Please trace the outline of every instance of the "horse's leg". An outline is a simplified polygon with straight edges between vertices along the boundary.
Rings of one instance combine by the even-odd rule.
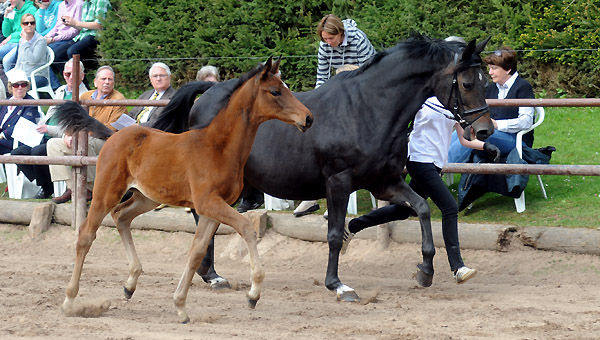
[[[174,302],[180,322],[184,323],[188,323],[190,320],[185,307],[187,297],[195,271],[200,267],[201,261],[205,254],[209,243],[219,224],[220,223],[205,217],[200,217],[197,226],[191,249],[190,249],[188,261],[174,295]]]
[[[229,282],[224,278],[217,274],[214,268],[214,234],[209,244],[206,255],[202,261],[201,266],[197,269],[197,274],[201,276],[204,282],[209,283],[212,289],[227,289],[231,288]],[[199,221],[199,216],[194,209],[191,210],[195,220],[197,226]]]
[[[327,185],[328,230],[327,238],[329,247],[329,253],[325,284],[328,289],[336,292],[338,300],[349,302],[356,302],[361,300],[357,294],[354,289],[342,283],[338,277],[339,257],[342,246],[346,211],[349,199],[350,189],[346,182],[340,177],[338,178],[329,178]]]
[[[112,215],[125,248],[129,266],[129,276],[124,286],[124,294],[127,299],[130,299],[135,291],[137,285],[138,279],[142,272],[142,266],[136,252],[130,228],[132,220],[136,217],[155,208],[159,204],[154,201],[149,199],[135,189],[131,198],[120,204],[112,211]]]
[[[416,278],[419,284],[424,287],[429,287],[432,283],[434,273],[433,262],[433,258],[435,254],[435,250],[432,233],[430,217],[430,210],[426,200],[414,192],[406,182],[401,179],[394,190],[394,196],[390,199],[390,203],[404,205],[408,202],[418,216],[420,221],[422,238],[422,247],[423,263],[418,265]]]
[[[103,219],[108,213],[112,207],[101,201],[101,190],[95,190],[94,198],[87,217],[83,222],[80,228],[76,245],[76,257],[74,266],[72,276],[67,286],[66,293],[66,297],[61,308],[63,313],[70,314],[75,299],[79,291],[79,286],[84,260],[92,244],[96,237],[96,233]],[[120,201],[118,197],[114,205]]]

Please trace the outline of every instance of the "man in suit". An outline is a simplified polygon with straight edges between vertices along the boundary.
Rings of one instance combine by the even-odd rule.
[[[176,91],[171,85],[171,72],[169,67],[165,64],[161,62],[157,62],[152,65],[149,71],[149,78],[153,89],[147,91],[141,94],[137,99],[144,100],[148,100],[171,99]],[[151,126],[163,110],[165,107],[147,106],[138,106],[131,109],[131,110],[128,114],[131,118],[135,119],[137,123],[146,126]]]

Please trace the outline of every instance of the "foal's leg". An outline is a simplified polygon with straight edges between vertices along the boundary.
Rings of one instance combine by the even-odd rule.
[[[202,259],[206,252],[208,244],[209,243],[219,224],[218,222],[200,215],[199,219],[191,248],[189,254],[188,262],[185,268],[174,295],[174,301],[179,319],[180,322],[185,323],[190,322],[189,317],[185,308],[186,300],[193,277],[196,271],[200,266]]]
[[[417,275],[416,278],[419,284],[424,287],[429,287],[432,283],[434,272],[433,263],[433,259],[435,252],[431,227],[430,214],[430,210],[426,200],[414,192],[405,181],[401,180],[397,184],[393,189],[394,195],[390,200],[390,203],[404,205],[408,202],[419,217],[421,227],[422,241],[422,247],[423,263],[418,265]]]
[[[258,254],[256,233],[249,220],[219,198],[218,202],[205,199],[201,202],[203,210],[209,218],[202,217],[199,222],[188,262],[174,296],[175,303],[181,321],[185,323],[189,321],[185,308],[185,302],[194,273],[198,269],[205,254],[211,238],[214,234],[219,223],[223,223],[231,226],[236,230],[247,243],[250,258],[251,268],[251,277],[252,283],[251,288],[247,296],[249,307],[254,308],[260,296],[262,285],[264,278],[264,271],[260,263]],[[195,207],[201,206],[195,202]]]
[[[224,278],[219,275],[214,268],[214,234],[207,248],[207,252],[202,262],[200,267],[197,271],[197,274],[201,276],[204,281],[209,284],[212,289],[227,289],[231,288],[229,282]],[[199,216],[193,208],[192,213],[194,217],[197,226],[199,220]]]
[[[113,206],[107,205],[101,200],[104,189],[96,189],[94,192],[94,197],[87,217],[83,222],[80,228],[76,245],[76,257],[72,276],[66,290],[66,297],[61,309],[65,313],[69,314],[79,290],[79,283],[85,258],[92,244],[96,237],[96,233],[103,219],[108,213],[119,201],[119,196]]]
[[[120,204],[113,210],[112,215],[124,245],[129,265],[129,276],[124,286],[124,294],[127,299],[130,299],[135,291],[137,285],[138,279],[142,272],[142,266],[137,255],[131,233],[131,223],[134,218],[153,209],[159,204],[143,195],[138,191],[134,189],[132,198]]]

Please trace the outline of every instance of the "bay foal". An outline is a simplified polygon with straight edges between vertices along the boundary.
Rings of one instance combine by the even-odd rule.
[[[249,220],[230,206],[237,200],[243,187],[244,167],[250,152],[257,129],[261,123],[271,119],[278,119],[295,126],[303,132],[312,124],[312,113],[295,98],[279,76],[279,60],[273,62],[270,58],[266,64],[249,72],[239,79],[238,84],[213,121],[204,129],[192,130],[182,134],[173,134],[140,126],[131,126],[117,132],[108,139],[99,155],[92,203],[87,216],[80,229],[76,246],[76,258],[71,279],[68,285],[62,309],[65,314],[73,314],[74,302],[77,295],[84,261],[104,217],[111,212],[126,250],[129,266],[129,276],[124,288],[126,298],[131,298],[142,270],[132,239],[130,224],[135,217],[151,210],[160,204],[193,208],[201,215],[189,254],[189,259],[174,295],[174,301],[180,322],[190,322],[185,305],[192,279],[206,252],[208,244],[220,223],[231,225],[246,242],[249,250],[251,270],[251,288],[247,296],[250,308],[254,308],[260,296],[264,272],[258,257],[256,235]],[[84,128],[105,139],[113,133],[88,115],[79,104],[68,102],[58,109],[57,117],[71,134]],[[133,197],[120,204],[121,199],[128,190],[133,191]]]

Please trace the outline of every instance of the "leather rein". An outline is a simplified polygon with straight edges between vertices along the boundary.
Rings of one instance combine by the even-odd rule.
[[[454,115],[454,119],[465,129],[470,126],[487,112],[489,108],[487,104],[481,107],[465,111],[462,98],[460,93],[457,76],[459,72],[469,68],[480,67],[482,63],[477,63],[475,62],[466,67],[460,68],[456,67],[453,73],[453,77],[451,89],[447,102],[449,104],[454,94],[454,102],[452,106],[448,105],[446,106],[451,108],[450,112]],[[476,118],[470,121],[465,117],[479,113],[479,114]],[[458,65],[458,54],[455,54],[454,59],[454,64]]]

